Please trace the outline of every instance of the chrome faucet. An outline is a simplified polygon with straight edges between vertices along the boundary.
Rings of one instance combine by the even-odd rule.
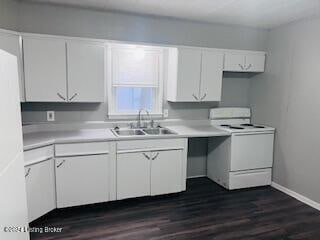
[[[154,122],[151,116],[148,111],[149,110],[144,109],[140,109],[138,114],[138,118],[137,127],[139,128],[143,128],[148,127],[144,125],[143,127],[141,123],[142,122],[141,119],[142,121],[142,116],[141,114],[144,110],[146,114],[149,118],[150,122],[150,126],[153,127],[154,124],[152,123]]]

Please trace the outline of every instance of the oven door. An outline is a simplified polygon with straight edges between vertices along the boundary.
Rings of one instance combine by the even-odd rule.
[[[254,169],[265,168],[271,168],[273,163],[273,155],[274,133],[272,132],[257,132],[253,133],[236,133],[232,134],[231,145],[231,156],[230,171],[237,171]]]

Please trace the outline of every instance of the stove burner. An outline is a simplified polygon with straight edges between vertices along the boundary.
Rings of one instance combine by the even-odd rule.
[[[266,128],[263,126],[254,126],[254,128]]]
[[[231,126],[228,128],[233,129],[243,129],[245,128],[239,127]]]
[[[241,124],[241,126],[249,126],[253,127],[255,125],[251,124]]]
[[[232,125],[227,124],[223,124],[219,126],[226,127],[230,127]]]

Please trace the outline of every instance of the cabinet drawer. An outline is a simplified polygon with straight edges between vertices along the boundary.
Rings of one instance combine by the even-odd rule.
[[[25,165],[29,165],[34,163],[44,161],[54,157],[54,150],[53,145],[51,145],[49,146],[43,147],[31,150],[25,151],[24,153],[24,157]]]
[[[65,156],[78,156],[85,155],[104,154],[108,154],[109,152],[110,146],[109,148],[109,143],[105,142],[91,142],[89,143],[76,143],[60,144],[56,144],[55,147],[55,155],[64,157]]]
[[[141,149],[144,151],[161,150],[180,149],[184,149],[185,147],[185,143],[186,139],[165,139],[161,140],[151,139],[149,140],[145,140],[125,141],[119,141],[117,144],[117,152],[121,151],[132,150],[132,151]]]
[[[229,175],[229,189],[235,189],[253,187],[259,186],[270,185],[271,183],[271,168],[267,168],[269,169],[260,169],[244,171],[235,172],[231,172]]]

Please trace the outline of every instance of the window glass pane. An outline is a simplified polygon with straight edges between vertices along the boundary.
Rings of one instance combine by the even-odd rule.
[[[155,92],[153,88],[149,88],[129,87],[117,87],[115,88],[116,98],[116,108],[118,112],[135,112],[140,110],[141,109],[145,109],[151,112],[154,110],[154,105],[153,101]]]

